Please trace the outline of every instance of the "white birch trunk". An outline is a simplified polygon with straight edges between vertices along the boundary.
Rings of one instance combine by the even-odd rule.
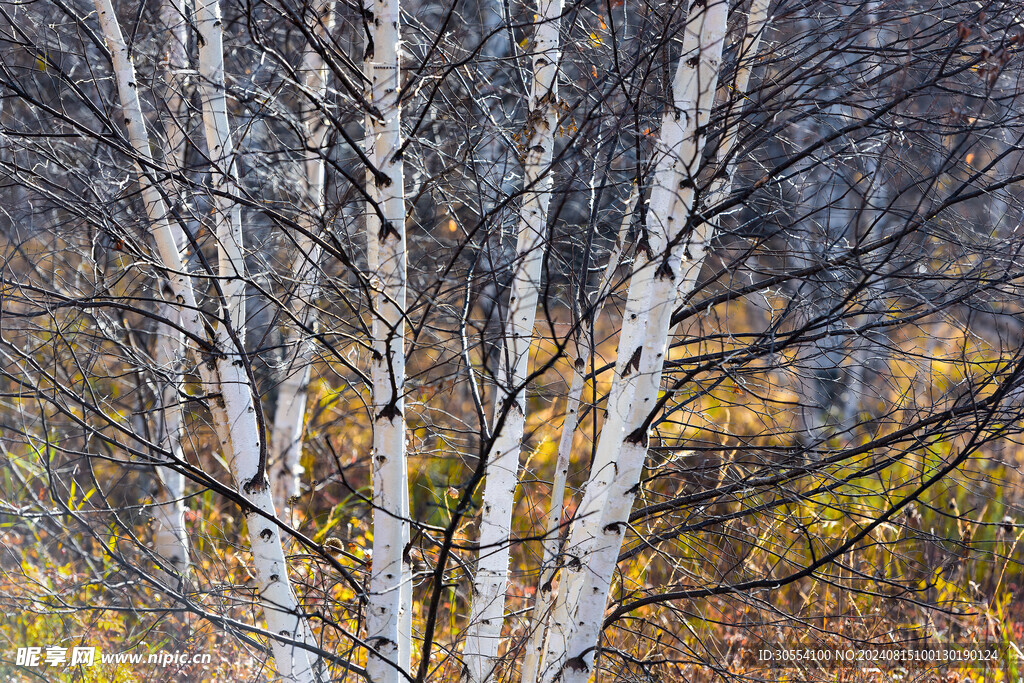
[[[191,333],[203,336],[203,326],[190,279],[186,273],[178,245],[186,240],[180,225],[171,219],[163,196],[138,159],[134,164],[153,238],[163,265],[168,271],[168,283],[181,310],[182,325]],[[111,0],[95,0],[99,22],[112,57],[120,104],[124,114],[128,139],[136,158],[151,159],[150,144],[138,96],[134,66],[121,32]]]
[[[399,0],[373,0],[370,41],[366,51],[367,100],[376,107],[379,117],[370,112],[366,121],[366,154],[383,177],[377,178],[367,172],[368,205],[366,231],[369,267],[374,290],[372,384],[373,444],[371,459],[374,539],[365,635],[372,648],[367,663],[368,678],[376,683],[398,683],[410,666],[411,644],[411,568],[407,549],[410,543],[409,500],[404,413],[406,265],[404,163],[395,153],[401,148],[401,105],[397,96],[401,85]]]
[[[156,526],[154,533],[154,550],[169,563],[175,574],[165,573],[164,580],[170,586],[176,585],[178,577],[185,578],[189,570],[189,544],[185,521],[185,506],[184,501],[185,479],[183,473],[173,468],[156,466],[155,470],[161,483],[161,490],[153,510]],[[182,417],[179,390],[182,380],[180,367],[185,341],[181,332],[169,326],[158,328],[154,359],[159,370],[167,375],[167,379],[159,379],[156,388],[157,398],[160,402],[158,428],[155,441],[162,449],[170,453],[177,463],[185,462],[181,443]],[[169,303],[161,305],[162,317],[179,323],[181,317],[176,307]]]
[[[189,68],[186,48],[188,39],[186,17],[186,0],[163,0],[160,10],[161,24],[167,31],[167,36],[163,60],[164,78],[167,89],[166,105],[168,114],[164,128],[166,143],[164,152],[165,162],[169,168],[180,170],[184,167],[187,135],[187,103],[182,93],[187,80],[183,73]]]
[[[195,0],[195,18],[199,41],[199,67],[204,128],[211,168],[218,260],[219,283],[226,306],[221,312],[229,323],[218,330],[224,349],[232,349],[235,345],[228,336],[226,327],[233,327],[239,341],[244,343],[245,315],[245,292],[243,242],[240,205],[229,196],[237,193],[235,160],[228,119],[224,68],[222,19],[219,0]]]
[[[479,540],[480,547],[464,655],[467,681],[482,683],[490,678],[497,663],[504,616],[510,553],[511,518],[525,424],[526,394],[524,385],[529,371],[530,354],[547,236],[546,230],[551,181],[550,169],[557,126],[557,77],[559,57],[559,18],[562,12],[562,0],[540,0],[534,40],[533,79],[528,119],[531,129],[524,165],[524,197],[520,214],[516,264],[504,334],[504,345],[498,377],[503,384],[497,392],[494,414],[496,436],[486,466]],[[504,423],[497,426],[504,413]]]
[[[733,92],[740,98],[740,102],[745,101],[750,78],[762,35],[767,23],[770,0],[753,0],[749,11],[746,29],[733,84]],[[727,168],[713,179],[703,201],[705,207],[710,208],[727,199],[731,190],[737,167],[737,159],[729,160],[738,135],[738,118],[728,121],[719,141],[715,156],[716,166],[720,168],[723,163],[727,163]],[[714,235],[715,226],[706,222],[695,226],[692,241],[706,245]],[[683,297],[693,290],[696,281],[683,276],[679,281],[678,296]],[[694,279],[699,276],[700,267],[689,273]],[[744,107],[740,104],[740,111]]]
[[[267,477],[265,436],[256,420],[256,395],[245,370],[244,353],[245,325],[245,270],[240,206],[229,196],[237,193],[235,159],[231,138],[225,87],[222,19],[218,0],[196,0],[195,17],[199,40],[199,63],[205,136],[213,168],[213,186],[221,192],[215,196],[219,281],[223,297],[222,316],[227,321],[217,329],[217,347],[220,352],[216,365],[223,400],[215,403],[214,413],[223,413],[217,421],[219,439],[240,492],[252,506],[269,517],[252,512],[245,514],[258,584],[268,631],[302,642],[311,636],[291,587],[279,529],[273,521],[276,513]],[[272,644],[279,674],[287,680],[306,681],[314,678],[312,659],[306,650],[274,640]]]
[[[737,139],[739,114],[743,109],[751,74],[762,36],[767,25],[770,0],[753,0],[749,11],[746,29],[733,84],[733,91],[739,102],[737,116],[730,120],[723,133],[716,151],[716,165],[720,167],[729,158]],[[719,174],[713,181],[703,202],[704,206],[712,207],[726,199],[730,193],[737,166],[737,159],[728,160],[728,166],[723,174]]]
[[[586,371],[594,352],[593,344],[580,345],[580,338],[585,332],[581,327],[574,331],[572,340],[573,354],[573,374],[566,405],[566,413],[560,436],[552,485],[551,498],[543,544],[544,549],[541,573],[538,582],[535,600],[527,630],[529,636],[521,678],[524,682],[535,680],[543,654],[554,593],[551,585],[558,569],[557,560],[561,546],[561,526],[567,477],[579,416],[579,409],[586,380]],[[604,293],[620,263],[622,248],[632,220],[634,208],[639,195],[638,188],[634,187],[628,199],[615,246],[609,257],[596,297],[597,305],[590,315],[592,320],[599,319],[605,299]]]
[[[136,156],[136,170],[153,237],[163,264],[169,271],[169,283],[181,312],[182,325],[191,335],[208,339],[189,276],[186,272],[178,245],[184,241],[182,226],[170,220],[167,206],[154,182],[148,177],[139,159],[151,159],[150,143],[138,97],[135,70],[110,0],[95,0],[100,25],[111,53],[120,100],[130,143]],[[254,397],[243,369],[230,362],[231,355],[222,354],[211,369],[206,362],[200,364],[206,385],[221,389],[221,397],[211,406],[218,438],[231,465],[232,474],[243,497],[254,507],[273,516],[273,504],[262,468],[260,440],[256,427]],[[276,524],[255,513],[248,513],[246,517],[264,615],[269,630],[292,639],[305,640],[306,632],[287,575],[281,540]],[[313,673],[305,651],[275,640],[272,644],[278,671],[285,680],[313,681]]]
[[[662,128],[663,156],[659,159],[648,214],[648,235],[652,248],[660,247],[658,270],[638,281],[651,283],[637,296],[632,292],[637,283],[632,282],[609,405],[620,395],[629,393],[632,401],[616,400],[617,416],[610,413],[601,434],[591,478],[568,542],[577,560],[566,567],[555,604],[553,626],[541,680],[568,683],[585,683],[590,676],[610,585],[647,450],[647,437],[642,426],[657,397],[679,278],[696,278],[705,247],[700,238],[680,239],[693,205],[695,181],[704,141],[702,131],[711,116],[726,27],[728,5],[722,0],[712,0],[708,5],[692,5],[686,27],[682,54],[673,84],[674,110],[666,113]],[[632,392],[615,387],[632,383]],[[646,312],[646,316],[632,317],[634,311]]]
[[[307,393],[314,349],[312,340],[306,339],[302,328],[288,325],[284,334],[283,344],[287,360],[284,370],[284,378],[279,388],[270,444],[271,479],[274,490],[275,507],[282,512],[290,507],[290,499],[299,494],[302,472],[301,461]],[[318,292],[318,278],[322,251],[318,242],[311,237],[316,231],[318,215],[322,216],[324,207],[325,165],[321,155],[307,152],[305,167],[307,205],[299,218],[303,228],[296,240],[298,252],[292,270],[296,279],[296,287],[288,304],[294,317],[307,329],[314,329],[317,323],[314,300]],[[320,99],[326,94],[328,71],[323,59],[310,46],[303,58],[304,87]],[[326,142],[327,130],[315,108],[311,107],[304,116],[308,146],[318,150]],[[314,29],[326,36],[333,24],[332,2],[324,5],[323,20]]]
[[[163,68],[168,91],[167,104],[169,115],[165,127],[166,134],[165,163],[172,170],[179,171],[184,167],[185,144],[185,102],[181,94],[183,82],[181,74],[187,66],[186,43],[187,39],[184,0],[166,0],[160,5],[161,22],[168,32]],[[155,362],[168,379],[159,381],[156,390],[159,402],[157,444],[179,462],[184,461],[181,440],[182,416],[179,398],[181,379],[180,363],[185,353],[185,340],[180,331],[169,327],[157,331]],[[185,476],[172,468],[155,467],[161,486],[154,515],[157,524],[154,535],[154,550],[167,560],[178,576],[164,575],[169,585],[174,585],[178,577],[185,577],[189,569],[189,543],[184,521],[185,511],[184,496]],[[167,302],[161,306],[161,315],[168,320],[180,323],[180,314],[173,304],[174,295],[167,286]],[[180,243],[177,245],[179,252],[185,245]]]

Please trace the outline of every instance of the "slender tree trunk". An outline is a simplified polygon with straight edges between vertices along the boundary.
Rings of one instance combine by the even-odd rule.
[[[161,449],[171,453],[175,462],[184,463],[184,455],[181,443],[182,427],[182,415],[179,394],[182,379],[180,365],[185,345],[184,337],[179,331],[166,325],[156,330],[155,361],[161,375],[157,377],[156,394],[160,404],[158,415],[158,427],[155,441]],[[157,524],[154,535],[154,550],[167,561],[176,574],[165,574],[163,578],[172,587],[187,576],[189,569],[189,544],[185,521],[185,506],[184,502],[185,482],[184,474],[176,468],[157,466],[156,471],[161,484],[158,504],[154,506],[154,514]],[[161,318],[177,322],[181,319],[175,306],[167,303],[161,305]]]
[[[729,8],[724,0],[713,0],[707,4],[692,3],[687,21],[682,54],[673,84],[674,108],[663,117],[661,147],[647,218],[647,236],[659,266],[651,275],[643,275],[651,269],[638,258],[639,280],[631,284],[609,405],[615,407],[615,417],[610,413],[601,434],[591,478],[570,536],[569,547],[576,557],[566,566],[554,607],[553,626],[541,679],[547,683],[557,679],[565,683],[585,683],[590,675],[610,585],[647,450],[647,417],[657,398],[679,278],[696,278],[706,245],[698,235],[684,240],[682,232],[689,218],[704,139],[704,131],[713,104]],[[633,292],[635,284],[644,284],[638,295]],[[631,392],[621,387],[632,383]]]
[[[889,145],[889,134],[863,142],[859,158],[863,165],[863,190],[857,239],[869,243],[885,232],[884,222],[888,214],[889,191],[885,160],[885,152]],[[852,349],[848,380],[843,390],[840,412],[840,425],[843,430],[852,429],[858,422],[862,407],[866,402],[871,373],[880,361],[879,355],[884,354],[885,344],[871,343],[869,332],[867,337],[853,337],[850,342]],[[878,1],[873,0],[867,4],[867,21],[863,43],[869,54],[879,55],[882,47],[895,38],[890,31],[883,29],[878,15],[883,9]],[[868,286],[865,309],[876,309],[884,299],[885,293],[875,286]],[[878,96],[856,108],[858,118],[867,118],[875,106],[882,104],[883,96]],[[879,320],[881,316],[877,313],[866,313],[856,317],[852,323],[858,327]],[[873,65],[867,75],[867,80],[874,80],[882,75],[884,67],[881,57],[876,57]],[[868,269],[884,270],[884,266],[874,259],[866,259]],[[992,206],[998,204],[998,192],[991,196]],[[884,91],[880,83],[873,86],[876,92]],[[869,275],[865,277],[878,278],[879,274]],[[872,350],[869,356],[869,344]]]
[[[843,387],[848,385],[849,363],[844,363],[850,354],[844,331],[848,328],[848,322],[835,316],[830,309],[843,305],[844,279],[849,275],[826,266],[818,273],[801,281],[792,296],[800,298],[808,322],[817,320],[823,337],[806,345],[799,361],[798,390],[803,399],[799,412],[800,439],[812,450],[808,457],[817,458],[816,450],[843,428]],[[796,166],[797,207],[801,215],[790,232],[792,245],[791,256],[798,267],[826,264],[841,251],[840,245],[855,241],[858,207],[850,187],[855,184],[850,171],[835,152],[853,142],[849,135],[819,150],[815,157],[802,160]],[[859,50],[837,48],[831,35],[824,34],[820,29],[839,18],[842,25],[850,25],[851,16],[871,13],[868,2],[863,7],[836,3],[819,7],[807,6],[797,32],[806,42],[806,54],[817,59],[826,54],[826,69],[815,81],[804,84],[794,94],[795,100],[815,103],[813,114],[800,124],[795,136],[798,148],[806,148],[852,121],[855,114],[850,104],[839,97],[838,83],[850,72],[853,64],[865,58]]]
[[[252,511],[246,515],[259,592],[268,629],[272,632],[293,639],[303,640],[307,634],[289,581],[278,527],[272,520],[274,512],[263,466],[262,451],[255,416],[254,395],[244,369],[231,362],[236,353],[218,352],[212,368],[207,362],[200,363],[205,384],[220,389],[221,396],[211,406],[218,438],[227,457],[239,491],[249,504],[271,516],[270,520]],[[204,323],[178,245],[184,241],[182,227],[170,219],[167,206],[154,180],[148,176],[141,160],[152,161],[150,143],[138,97],[135,70],[110,0],[95,0],[99,22],[111,53],[121,105],[124,113],[129,141],[134,151],[136,170],[153,237],[180,310],[182,325],[190,335],[207,340],[216,351],[220,348],[208,324]],[[274,640],[272,644],[278,671],[285,680],[313,681],[313,673],[305,650]],[[211,22],[219,25],[218,13],[205,13],[199,20],[204,21],[208,39]]]
[[[187,30],[184,0],[165,0],[160,7],[161,22],[168,32],[163,66],[167,92],[168,117],[165,121],[165,137],[164,162],[171,170],[179,171],[184,167],[186,103],[182,96],[183,72],[187,67]],[[179,462],[184,461],[181,443],[182,417],[179,392],[182,379],[180,365],[185,353],[185,340],[180,331],[168,327],[156,331],[155,362],[166,379],[158,378],[156,388],[157,398],[160,402],[156,442]],[[189,571],[189,543],[184,523],[185,509],[184,498],[185,476],[172,468],[156,467],[161,486],[154,512],[157,524],[154,536],[154,550],[169,562],[178,575],[163,577],[172,585]],[[168,283],[163,294],[167,302],[161,305],[162,317],[179,323],[179,313],[173,305],[173,293]],[[186,245],[178,243],[179,252]]]
[[[737,160],[730,157],[737,140],[739,118],[744,108],[743,103],[747,101],[746,93],[748,89],[751,74],[762,36],[767,24],[770,0],[752,0],[748,16],[742,47],[738,57],[738,62],[732,90],[736,99],[737,112],[727,121],[716,151],[716,164],[720,169],[723,164],[727,164],[725,172],[718,174],[712,182],[703,203],[706,207],[713,207],[727,198],[731,190],[737,167]]]
[[[550,508],[547,516],[542,567],[537,587],[535,603],[532,609],[527,631],[529,636],[521,678],[525,681],[534,681],[543,655],[554,593],[551,585],[559,566],[557,561],[560,554],[562,537],[561,529],[566,484],[572,449],[577,429],[582,395],[586,382],[586,371],[595,350],[592,343],[581,344],[580,338],[585,332],[581,324],[573,332],[572,340],[573,374],[566,404],[566,414],[560,435],[552,486]],[[639,196],[638,188],[634,187],[628,199],[615,246],[609,257],[596,297],[597,305],[588,316],[590,320],[599,319],[605,298],[604,293],[620,263],[622,248],[632,220],[634,208]]]
[[[305,338],[302,328],[286,325],[283,343],[286,356],[283,379],[278,391],[270,448],[271,478],[274,489],[275,508],[283,512],[290,507],[289,499],[300,494],[300,478],[303,471],[300,462],[303,444],[304,420],[314,347],[311,340]],[[314,300],[318,292],[318,280],[322,250],[312,235],[317,232],[318,219],[324,212],[325,166],[322,154],[308,151],[305,166],[307,205],[301,215],[303,231],[296,237],[297,253],[292,271],[295,275],[295,289],[288,303],[294,316],[308,329],[315,328],[317,321]],[[304,88],[321,98],[326,95],[328,71],[323,59],[311,46],[305,53],[303,62]],[[314,106],[304,116],[308,147],[321,150],[326,141],[327,129]],[[315,28],[326,37],[332,28],[334,16],[332,3],[327,2]]]
[[[525,388],[547,239],[546,229],[552,179],[550,169],[557,126],[557,77],[559,57],[559,20],[562,10],[561,0],[540,0],[534,40],[533,79],[528,120],[531,127],[524,166],[524,197],[520,214],[517,256],[506,324],[494,415],[496,437],[488,455],[479,538],[480,547],[464,655],[467,679],[475,683],[482,683],[490,678],[497,663],[508,583],[512,513],[524,429],[527,398]]]
[[[368,170],[367,191],[370,197],[366,227],[367,249],[374,295],[372,383],[373,447],[371,459],[374,539],[366,633],[372,649],[367,664],[369,678],[376,683],[398,683],[410,668],[412,604],[411,589],[409,498],[404,415],[406,264],[404,169],[402,158],[396,154],[401,149],[401,105],[397,96],[401,85],[399,0],[375,0],[368,20],[372,27],[365,59],[366,75],[369,81],[367,100],[377,108],[366,119],[366,153],[380,175],[376,177]]]
[[[199,39],[199,67],[204,128],[211,168],[218,259],[219,285],[223,299],[222,313],[229,323],[218,330],[221,343],[235,355],[244,350],[236,347],[244,341],[245,321],[245,273],[240,205],[230,197],[237,192],[235,158],[232,144],[227,109],[224,69],[222,17],[218,0],[195,0],[195,16]],[[232,341],[228,329],[233,329],[236,339]]]
[[[185,0],[163,0],[160,9],[161,23],[167,33],[163,60],[164,78],[167,90],[166,105],[168,115],[165,120],[164,131],[166,146],[164,150],[165,163],[174,170],[184,169],[187,138],[187,103],[184,91],[187,81],[185,73],[188,69],[187,44],[188,38]]]
[[[303,642],[311,637],[291,588],[279,529],[272,520],[276,515],[266,469],[267,453],[263,426],[257,422],[258,399],[248,373],[244,347],[245,331],[245,269],[240,205],[231,198],[238,190],[235,179],[236,163],[229,126],[224,75],[223,24],[218,0],[196,0],[195,20],[199,36],[199,62],[205,135],[213,171],[213,185],[219,192],[215,195],[216,229],[223,324],[217,329],[217,347],[220,352],[216,363],[223,400],[216,402],[214,413],[223,411],[219,435],[236,483],[250,504],[271,519],[254,512],[247,513],[246,520],[265,617],[269,631]],[[312,680],[314,658],[300,648],[274,641],[273,645],[278,671],[285,679]]]

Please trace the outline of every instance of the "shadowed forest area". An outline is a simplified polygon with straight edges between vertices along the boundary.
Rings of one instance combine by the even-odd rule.
[[[1024,7],[1008,0],[0,0],[0,676],[6,681],[368,681],[372,683],[649,683],[683,681],[1021,681],[1024,658]]]

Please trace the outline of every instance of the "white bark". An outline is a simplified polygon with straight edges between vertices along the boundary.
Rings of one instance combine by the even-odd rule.
[[[218,261],[219,282],[226,308],[220,312],[228,319],[228,327],[233,326],[240,341],[244,341],[245,317],[245,293],[243,243],[240,205],[229,196],[237,193],[235,160],[228,119],[224,69],[222,17],[218,0],[195,0],[195,18],[199,39],[199,67],[204,130],[211,164]],[[219,337],[225,342],[223,348],[234,347],[227,334],[226,326],[221,326]]]
[[[213,187],[220,191],[215,197],[219,279],[223,300],[221,315],[227,321],[217,329],[217,347],[220,352],[216,364],[223,399],[214,405],[218,436],[239,490],[249,503],[271,519],[252,511],[245,514],[258,584],[268,630],[301,642],[310,637],[291,587],[279,529],[273,521],[276,514],[267,476],[265,440],[256,419],[256,395],[245,370],[244,353],[245,323],[245,270],[240,205],[229,196],[236,193],[235,166],[227,108],[224,69],[222,18],[218,0],[196,0],[195,17],[199,40],[199,61],[205,137],[213,168]],[[307,681],[314,678],[311,658],[306,650],[274,640],[273,648],[278,671],[285,680]]]
[[[288,304],[295,319],[301,321],[303,328],[288,324],[282,339],[287,361],[284,370],[284,378],[279,388],[270,444],[271,479],[274,490],[275,507],[282,512],[290,507],[289,499],[300,494],[300,484],[303,471],[300,463],[303,443],[304,420],[314,347],[311,340],[305,338],[303,329],[314,329],[317,323],[316,308],[313,303],[318,291],[318,279],[322,250],[314,237],[318,223],[316,218],[324,213],[325,164],[321,155],[308,152],[305,167],[307,205],[299,218],[303,229],[296,239],[297,253],[292,271],[295,275],[296,288]],[[327,88],[328,70],[324,61],[311,46],[304,55],[303,64],[304,87],[319,98],[325,97]],[[315,108],[311,107],[303,117],[307,134],[307,146],[320,150],[325,143],[328,130]],[[322,20],[314,29],[325,36],[333,25],[332,3],[325,4]]]
[[[591,477],[568,543],[577,559],[565,567],[554,609],[553,626],[540,680],[585,683],[590,675],[610,585],[647,450],[647,438],[642,426],[657,397],[679,277],[695,279],[706,245],[699,239],[681,240],[693,204],[695,182],[704,141],[703,134],[713,104],[729,8],[724,0],[712,0],[708,5],[691,5],[679,64],[673,83],[674,109],[664,115],[661,136],[663,155],[658,161],[647,217],[648,238],[660,264],[654,274],[638,259],[639,268],[631,285],[609,405],[615,407],[603,427]]]
[[[374,297],[372,383],[373,439],[371,466],[373,504],[373,558],[366,623],[367,640],[373,647],[367,662],[368,677],[376,683],[398,683],[410,666],[411,642],[411,568],[407,551],[410,542],[409,499],[404,417],[406,265],[404,163],[395,153],[401,148],[401,107],[397,95],[401,84],[399,0],[373,0],[371,40],[364,65],[369,82],[367,100],[377,108],[377,115],[369,113],[366,122],[366,154],[383,178],[367,173],[368,211],[366,229],[368,254]]]
[[[172,170],[180,170],[184,167],[187,133],[187,103],[183,95],[183,89],[187,80],[183,73],[189,68],[186,47],[188,38],[187,29],[185,0],[163,0],[160,11],[161,23],[167,33],[163,62],[164,76],[167,89],[166,105],[167,111],[164,128],[166,143],[164,154],[165,162]]]
[[[164,579],[170,585],[175,585],[177,578],[187,576],[190,564],[188,535],[185,526],[185,478],[182,472],[170,467],[157,466],[156,471],[161,483],[161,489],[153,513],[157,524],[154,534],[154,550],[167,561],[176,574],[165,575]],[[161,373],[166,373],[167,379],[158,381],[156,395],[160,402],[158,429],[155,441],[162,449],[170,453],[176,462],[184,463],[184,456],[181,443],[182,425],[182,413],[179,391],[181,380],[180,364],[185,346],[184,338],[180,331],[168,327],[157,330],[158,337],[155,347],[155,362]],[[177,323],[180,319],[177,308],[169,303],[161,305],[162,317]]]
[[[164,153],[165,164],[172,170],[179,171],[184,167],[185,143],[185,102],[181,94],[183,82],[182,71],[187,68],[186,43],[187,39],[184,0],[166,0],[161,6],[161,22],[168,33],[163,66],[168,92],[167,102],[168,116],[165,120],[166,139]],[[154,535],[154,550],[170,564],[177,574],[163,577],[172,586],[179,577],[185,577],[189,570],[189,543],[184,521],[185,476],[172,468],[155,467],[162,486],[153,512],[157,523]],[[157,366],[168,378],[159,382],[156,391],[160,403],[158,416],[159,422],[156,443],[179,463],[184,461],[181,440],[182,419],[179,391],[182,377],[179,365],[185,353],[185,340],[180,331],[169,327],[157,331],[155,358]],[[180,315],[173,303],[173,294],[168,290],[168,302],[161,306],[162,317],[180,323]],[[186,245],[178,243],[179,252]]]
[[[559,18],[562,12],[562,0],[540,0],[534,38],[533,79],[528,120],[532,125],[524,165],[524,197],[520,213],[516,264],[509,304],[494,415],[496,436],[486,463],[482,516],[480,523],[478,564],[473,586],[473,596],[464,652],[467,680],[482,683],[490,678],[497,663],[508,582],[511,521],[525,421],[526,401],[525,383],[527,378],[547,235],[546,230],[551,181],[550,169],[557,126],[557,77],[559,57]]]
[[[750,78],[762,35],[767,24],[770,0],[753,0],[749,11],[746,29],[733,84],[733,92],[741,102],[745,101]],[[704,207],[711,208],[727,199],[731,190],[737,167],[737,159],[730,157],[738,135],[738,118],[733,118],[726,123],[715,154],[715,166],[720,168],[724,162],[728,166],[713,179],[703,201]],[[694,226],[694,235],[690,241],[703,245],[707,245],[715,233],[715,226],[707,221]],[[677,291],[680,298],[691,292],[696,283],[694,279],[699,276],[700,268],[698,263],[698,268],[687,271],[688,277],[679,278]],[[740,103],[740,111],[744,107]]]
[[[746,29],[733,84],[733,93],[740,103],[738,114],[743,108],[751,74],[761,39],[767,24],[770,0],[753,0],[749,11]],[[737,166],[737,159],[729,159],[737,139],[738,131],[738,115],[728,121],[716,151],[716,166],[721,167],[721,163],[728,163],[727,169],[713,180],[704,201],[705,206],[712,207],[726,199],[731,189]]]
[[[137,93],[135,69],[121,32],[111,0],[95,0],[100,25],[111,53],[119,95],[130,143],[135,155],[136,170],[154,241],[164,266],[169,272],[169,283],[179,307],[183,327],[198,338],[208,338],[190,280],[185,270],[178,245],[184,241],[182,227],[170,219],[163,197],[139,160],[151,160],[150,143]],[[275,516],[260,456],[260,438],[256,427],[254,397],[243,369],[231,362],[234,354],[220,354],[211,369],[206,362],[200,364],[206,385],[221,389],[221,397],[211,406],[218,438],[231,466],[232,473],[241,494],[253,507]],[[265,619],[269,630],[293,639],[304,640],[306,632],[288,579],[280,536],[275,523],[255,513],[247,513],[246,519]],[[313,672],[304,650],[274,640],[273,648],[278,671],[285,680],[313,681]]]
[[[586,371],[594,352],[592,344],[581,345],[580,338],[585,332],[580,326],[573,333],[573,374],[566,404],[566,412],[559,441],[552,485],[551,498],[543,544],[544,550],[541,573],[538,582],[535,600],[527,630],[529,637],[521,677],[523,681],[534,681],[543,655],[554,592],[551,588],[557,569],[557,560],[561,546],[561,531],[566,483],[579,416],[579,409],[586,380]],[[632,220],[634,207],[639,195],[638,188],[634,187],[628,199],[615,247],[609,257],[596,297],[597,304],[590,314],[592,320],[598,319],[605,300],[604,293],[620,263],[623,244]]]
[[[170,286],[182,312],[182,325],[191,333],[203,336],[203,326],[190,280],[186,273],[178,245],[186,240],[182,227],[171,219],[163,196],[138,159],[151,159],[150,144],[138,96],[134,66],[125,43],[110,0],[95,0],[100,25],[111,54],[121,107],[124,113],[126,130],[129,142],[136,157],[135,168],[150,226],[153,239],[164,267],[168,270]]]

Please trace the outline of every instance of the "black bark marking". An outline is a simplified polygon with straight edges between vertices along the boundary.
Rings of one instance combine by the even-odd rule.
[[[626,443],[641,445],[647,447],[649,438],[646,429],[643,427],[639,427],[629,434],[625,439]]]
[[[567,660],[564,666],[564,669],[586,673],[589,669],[583,658],[583,654],[579,656],[573,657]]]
[[[645,228],[641,228],[641,232],[637,242],[637,247],[638,251],[644,253],[647,258],[649,259],[653,257],[653,252],[650,245],[649,236],[648,232]]]
[[[242,487],[244,492],[248,494],[252,494],[265,491],[269,488],[269,482],[265,474],[265,465],[266,463],[264,454],[261,452],[259,471],[256,475],[244,483]]]
[[[655,273],[655,277],[660,278],[674,279],[674,273],[666,258],[659,266]]]
[[[632,372],[640,370],[639,369],[640,360],[642,351],[642,347],[638,346],[623,369],[622,376],[624,378],[629,376]]]
[[[396,239],[400,239],[401,235],[400,234],[391,221],[382,221],[378,236],[380,242],[385,242],[389,236],[393,235]]]
[[[393,398],[389,403],[382,407],[381,411],[377,415],[377,420],[386,419],[390,422],[394,422],[394,418],[402,416],[402,411],[398,408],[397,399]]]

